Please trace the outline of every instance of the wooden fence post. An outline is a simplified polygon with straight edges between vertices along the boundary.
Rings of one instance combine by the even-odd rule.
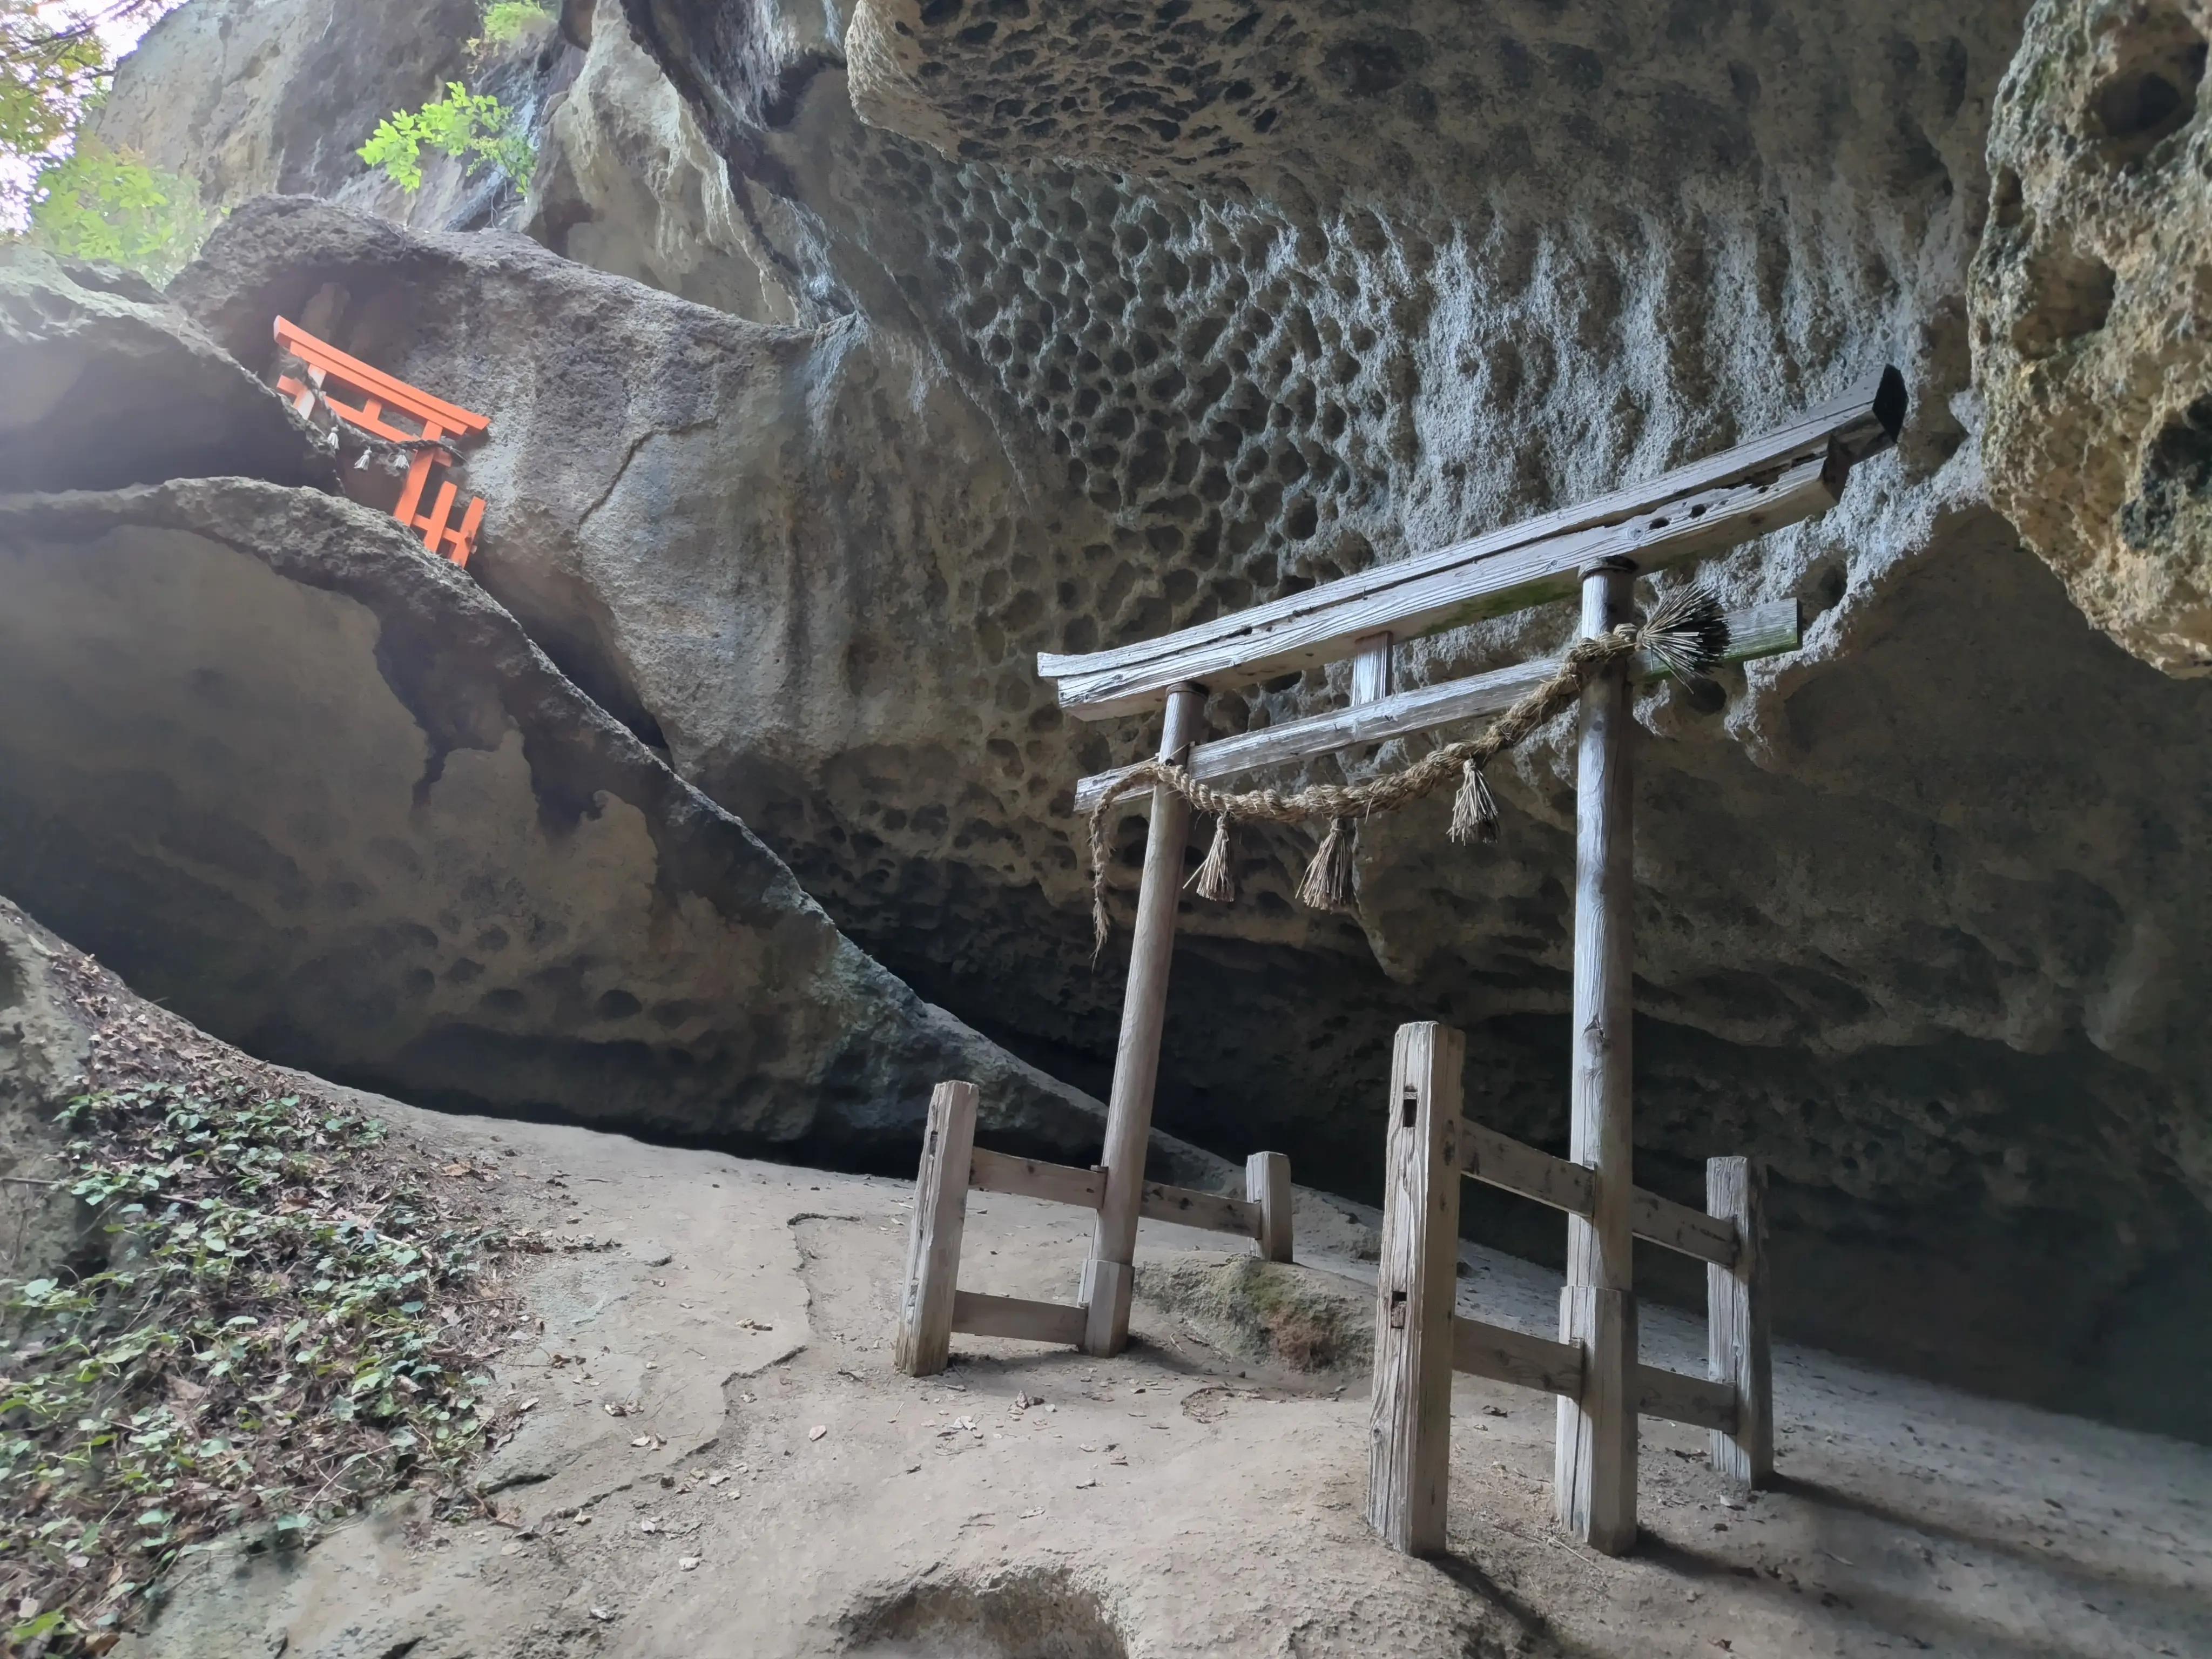
[[[1636,1540],[1637,1414],[1632,1380],[1638,1357],[1632,1271],[1632,909],[1631,706],[1626,663],[1593,678],[1583,688],[1578,720],[1577,875],[1571,1080],[1571,1158],[1596,1173],[1592,1213],[1569,1217],[1566,1285],[1562,1293],[1560,1340],[1583,1349],[1583,1394],[1559,1401],[1555,1465],[1557,1514],[1569,1532],[1608,1554],[1627,1550]],[[1630,620],[1634,570],[1609,562],[1583,571],[1582,633],[1593,637]]]
[[[1445,1547],[1461,1173],[1457,1164],[1465,1037],[1457,1030],[1435,1023],[1401,1025],[1396,1035],[1389,1099],[1370,1418],[1369,1522],[1391,1547],[1413,1554],[1437,1553]]]
[[[936,1085],[930,1103],[911,1218],[907,1270],[894,1354],[895,1367],[909,1376],[927,1376],[944,1370],[948,1359],[978,1100],[976,1085],[963,1080]]]
[[[1735,1431],[1732,1435],[1717,1430],[1711,1434],[1711,1457],[1713,1468],[1738,1492],[1767,1485],[1773,1468],[1773,1415],[1765,1220],[1765,1166],[1748,1158],[1710,1158],[1707,1164],[1707,1212],[1735,1223],[1738,1252],[1732,1268],[1708,1263],[1709,1376],[1729,1385],[1735,1396]]]
[[[1171,959],[1176,915],[1182,883],[1189,815],[1184,798],[1164,787],[1154,787],[1123,1011],[1109,1098],[1103,1157],[1107,1178],[1080,1294],[1087,1312],[1083,1351],[1100,1357],[1118,1353],[1126,1344],[1133,1277],[1133,1263]],[[1205,698],[1200,688],[1182,684],[1167,695],[1160,757],[1180,760],[1196,737]]]
[[[1270,1261],[1289,1262],[1293,1260],[1292,1186],[1290,1161],[1284,1153],[1262,1152],[1249,1156],[1245,1170],[1247,1200],[1261,1206],[1261,1224],[1258,1242],[1261,1256]]]

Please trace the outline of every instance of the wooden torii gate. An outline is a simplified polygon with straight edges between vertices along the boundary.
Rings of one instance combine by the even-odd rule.
[[[1379,1295],[1370,1521],[1401,1549],[1442,1548],[1445,1443],[1456,1324],[1472,1327],[1473,1369],[1560,1392],[1559,1509],[1570,1531],[1607,1551],[1634,1541],[1636,1415],[1639,1407],[1721,1427],[1712,1399],[1637,1366],[1631,1247],[1658,1200],[1632,1185],[1632,1073],[1631,667],[1624,662],[1587,682],[1580,699],[1570,1161],[1497,1138],[1528,1179],[1501,1182],[1569,1209],[1569,1267],[1559,1344],[1450,1317],[1457,1180],[1445,1229],[1427,1226],[1437,1171],[1480,1174],[1461,1153],[1457,1034],[1425,1026],[1401,1032],[1391,1114],[1394,1137],[1422,1141],[1418,1158],[1394,1143]],[[1824,512],[1839,500],[1854,465],[1894,444],[1907,404],[1903,377],[1888,367],[1844,395],[1750,442],[1586,502],[1140,643],[1079,655],[1039,655],[1065,711],[1093,721],[1163,708],[1160,753],[1202,782],[1504,711],[1557,665],[1545,661],[1400,692],[1391,684],[1397,643],[1579,593],[1585,636],[1628,621],[1634,580],[1718,552]],[[1155,785],[1105,1135],[1104,1181],[1082,1293],[1085,1350],[1110,1355],[1127,1342],[1133,1252],[1189,816],[1182,797]],[[1239,736],[1199,741],[1206,694],[1347,658],[1353,662],[1352,707]],[[1796,647],[1797,607],[1787,603],[1730,615],[1727,661],[1769,655]],[[1720,1222],[1728,1239],[1698,1237],[1709,1218],[1671,1205],[1691,1254],[1735,1262],[1755,1243],[1750,1196]],[[1760,1475],[1755,1443],[1732,1439],[1730,1460],[1748,1480]],[[1085,778],[1075,793],[1079,811],[1102,799],[1118,775]]]

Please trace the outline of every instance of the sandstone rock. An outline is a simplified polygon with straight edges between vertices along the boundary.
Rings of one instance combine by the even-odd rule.
[[[895,1158],[935,1079],[975,1077],[997,1127],[1014,1139],[1069,1152],[1097,1145],[1097,1109],[921,1000],[845,939],[745,828],[690,788],[567,682],[462,571],[428,556],[388,518],[337,498],[228,477],[106,493],[0,499],[0,707],[39,712],[0,733],[0,880],[157,998],[259,1054],[414,1098],[623,1124],[648,1132]],[[1218,1164],[1170,1152],[1168,1161],[1210,1179]]]
[[[78,1236],[75,1200],[50,1185],[65,1167],[59,1159],[65,1133],[52,1120],[82,1073],[88,1051],[88,1033],[54,970],[71,953],[5,899],[0,899],[0,1273],[21,1279],[51,1273],[64,1263]]]
[[[434,100],[455,80],[501,98],[536,135],[549,107],[582,61],[550,28],[478,57],[468,49],[481,30],[482,0],[191,0],[163,15],[118,67],[112,91],[90,118],[91,130],[112,144],[197,181],[208,204],[227,208],[263,193],[296,192],[327,197],[403,222],[433,227],[509,220],[520,211],[520,187],[485,169],[470,177],[461,161],[426,153],[423,186],[411,196],[363,164],[357,153],[385,117]]]
[[[1984,448],[1992,499],[2061,578],[2084,614],[2124,647],[2172,675],[2212,675],[2212,294],[2205,275],[2212,266],[2212,127],[2199,112],[2212,8],[2197,0],[2043,0],[2030,12],[2021,51],[1999,90],[1990,141],[1993,195],[1971,289],[1977,374],[1989,410]]]
[[[474,0],[192,0],[162,16],[118,66],[112,91],[93,118],[94,131],[112,143],[139,152],[153,166],[194,178],[210,204],[227,206],[271,191],[333,194],[368,180],[369,172],[356,153],[384,116],[427,101],[468,70],[465,44],[478,30]]]
[[[799,314],[783,285],[787,275],[765,261],[732,191],[726,163],[707,143],[688,107],[634,40],[617,11],[610,27],[592,32],[582,69],[548,116],[542,161],[520,228],[556,252],[594,268],[635,278],[689,300],[762,321],[792,321]]]
[[[331,479],[330,454],[287,405],[136,276],[114,268],[67,261],[21,246],[0,248],[0,382],[9,389],[0,405],[0,490],[105,489],[198,473],[239,473],[289,484]]]
[[[673,88],[638,47],[616,8],[611,27],[594,31],[589,0],[569,0],[550,27],[480,54],[467,48],[481,27],[477,0],[191,0],[160,20],[118,68],[112,93],[91,118],[102,138],[197,181],[208,202],[225,208],[271,192],[311,195],[428,229],[497,224],[520,228],[566,256],[757,320],[791,320],[811,305],[784,290],[793,272],[770,261],[732,191],[726,167]],[[428,152],[423,188],[410,196],[362,163],[356,151],[386,115],[428,102],[456,79],[499,97],[524,118],[539,149],[539,166],[526,198],[509,182]]]

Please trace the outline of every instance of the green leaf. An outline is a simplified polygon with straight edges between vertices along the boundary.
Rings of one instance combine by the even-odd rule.
[[[165,283],[194,257],[218,216],[201,206],[197,185],[180,176],[151,168],[139,157],[82,134],[70,154],[40,169],[31,191],[29,241],[64,257],[109,261],[132,268],[157,283]],[[149,1171],[134,1181],[107,1181],[96,1174],[78,1183],[78,1194],[99,1203],[129,1184],[148,1192],[158,1191],[162,1175]]]

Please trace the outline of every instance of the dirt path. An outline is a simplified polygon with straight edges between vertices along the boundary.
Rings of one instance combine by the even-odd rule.
[[[1417,1563],[1384,1551],[1364,1526],[1367,1408],[1364,1369],[1298,1372],[1237,1350],[1225,1330],[1140,1296],[1132,1352],[1110,1362],[1015,1343],[958,1337],[951,1373],[917,1383],[890,1370],[892,1298],[904,1247],[906,1185],[650,1146],[587,1131],[449,1118],[378,1103],[399,1133],[501,1173],[488,1192],[512,1216],[592,1244],[544,1260],[497,1370],[497,1394],[534,1402],[487,1471],[506,1524],[430,1524],[406,1502],[337,1528],[304,1557],[219,1555],[183,1576],[157,1624],[117,1650],[138,1659],[526,1659],[860,1653],[1042,1659],[1182,1655],[1869,1655],[2212,1656],[2212,1450],[1956,1394],[1786,1347],[1776,1358],[1781,1489],[1740,1509],[1723,1503],[1695,1431],[1647,1420],[1642,1477],[1644,1547],[1610,1561],[1563,1541],[1550,1522],[1551,1406],[1534,1395],[1464,1377],[1455,1384],[1449,1559]],[[1078,1212],[994,1194],[970,1204],[966,1288],[1068,1297],[1086,1237]],[[1302,1194],[1300,1250],[1316,1307],[1366,1296],[1358,1212]],[[1547,1329],[1557,1290],[1539,1269],[1468,1248],[1462,1307]],[[1193,1272],[1218,1257],[1218,1237],[1147,1225],[1140,1260]],[[1689,1364],[1704,1342],[1696,1322],[1657,1309],[1646,1315],[1646,1358]]]

